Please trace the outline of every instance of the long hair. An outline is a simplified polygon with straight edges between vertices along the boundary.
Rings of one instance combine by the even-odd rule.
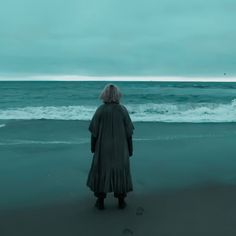
[[[119,103],[120,101],[120,99],[122,95],[119,89],[116,85],[109,83],[111,84],[107,84],[102,91],[99,97],[104,103]]]

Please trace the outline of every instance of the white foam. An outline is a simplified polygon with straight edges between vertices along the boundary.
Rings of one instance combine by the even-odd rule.
[[[138,142],[141,141],[141,142],[146,141],[154,141],[167,140],[171,140],[188,139],[194,139],[211,138],[215,138],[224,137],[227,135],[225,134],[195,134],[191,135],[174,135],[160,136],[153,138],[134,138],[133,140]],[[232,135],[232,133],[229,134]]]
[[[0,119],[23,119],[27,120],[36,119],[50,119],[69,120],[89,120],[96,109],[96,107],[92,106],[60,106],[56,107],[52,106],[42,106],[34,107],[26,106],[28,107],[19,108],[15,108],[0,110]]]
[[[69,141],[57,140],[53,140],[55,141],[49,140],[5,140],[4,142],[0,142],[0,146],[8,145],[12,146],[17,145],[33,145],[31,144],[38,145],[51,145],[55,144],[68,145],[76,145],[88,143],[90,142],[90,139],[86,138],[82,138],[77,140],[72,141],[68,140]],[[184,139],[200,139],[209,137],[211,138],[215,138],[224,137],[228,134],[194,134],[192,135],[169,135],[159,136],[151,138],[133,138],[134,143],[135,142],[141,142],[162,141],[166,141]],[[232,134],[231,132],[230,135]]]
[[[7,125],[3,124],[0,124],[0,128],[5,127]]]
[[[150,103],[144,104],[127,104],[126,107],[128,108],[132,121],[147,121],[170,122],[190,122],[194,123],[211,122],[236,122],[236,98],[231,103],[225,104],[207,103],[189,104],[191,103],[179,104],[173,104],[169,103],[161,104]],[[28,120],[35,119],[46,119],[69,120],[90,120],[95,112],[96,108],[95,106],[61,106],[57,107],[51,106],[47,106],[45,107],[41,106],[39,107],[33,107],[15,108],[0,110],[0,119],[24,119]]]
[[[88,139],[80,139],[76,141],[62,141],[64,140],[56,141],[58,140],[52,141],[35,140],[7,140],[4,142],[0,142],[0,145],[25,145],[38,144],[43,145],[60,144],[64,144],[68,145],[75,144],[80,144],[89,143],[90,140]]]
[[[136,121],[149,121],[172,122],[190,122],[194,123],[213,122],[236,122],[236,98],[231,103],[225,104],[208,103],[194,104],[156,104],[152,103],[144,104],[130,105],[132,106],[126,105],[130,113],[132,118]]]

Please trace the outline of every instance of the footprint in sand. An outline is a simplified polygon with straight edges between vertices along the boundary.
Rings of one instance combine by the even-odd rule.
[[[123,235],[133,235],[134,233],[131,229],[127,228],[126,227],[123,231]]]
[[[137,207],[136,211],[136,215],[141,216],[139,215],[143,215],[144,211],[143,207],[139,206],[140,207]]]

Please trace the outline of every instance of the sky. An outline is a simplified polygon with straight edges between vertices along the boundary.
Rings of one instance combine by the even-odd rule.
[[[95,76],[142,76],[225,77],[236,77],[236,0],[120,0],[10,0],[6,1],[0,0],[0,75],[72,75]]]

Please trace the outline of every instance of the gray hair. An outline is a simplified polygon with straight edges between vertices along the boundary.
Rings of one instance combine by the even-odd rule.
[[[116,85],[112,84],[107,84],[102,91],[99,97],[104,103],[113,103],[111,102],[119,103],[120,101],[120,99],[122,95],[119,89]]]

